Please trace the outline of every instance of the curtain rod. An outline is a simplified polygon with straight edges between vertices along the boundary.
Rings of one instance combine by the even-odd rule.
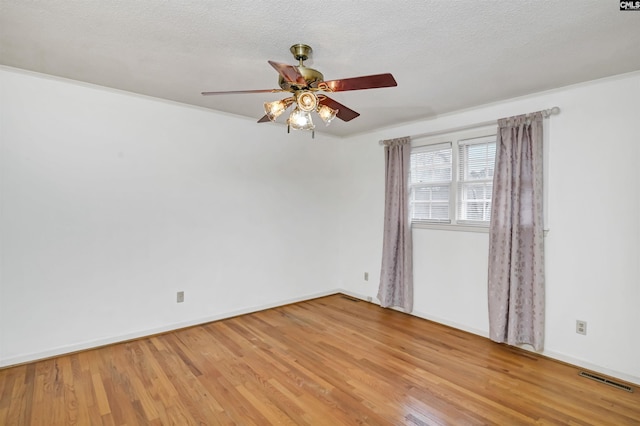
[[[497,125],[498,120],[492,120],[490,121],[482,122],[469,125],[446,129],[444,130],[425,133],[410,136],[411,139],[416,139],[428,137],[437,136],[443,134],[467,130],[483,127],[491,125]],[[544,118],[548,118],[552,115],[556,115],[560,113],[560,109],[558,106],[554,106],[554,107],[540,111]],[[384,145],[384,140],[380,140],[378,145]]]

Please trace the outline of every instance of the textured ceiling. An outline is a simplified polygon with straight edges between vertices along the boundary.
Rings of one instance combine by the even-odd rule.
[[[315,50],[306,65],[322,71],[326,80],[389,72],[395,76],[398,87],[336,93],[331,97],[362,114],[348,123],[336,120],[328,127],[319,124],[317,131],[346,136],[522,95],[640,69],[640,12],[622,12],[618,0],[482,0],[343,1],[173,0],[0,0],[0,64],[194,105],[252,118],[263,116],[262,102],[283,98],[283,94],[251,94],[202,97],[199,92],[231,90],[277,88],[277,73],[266,60],[296,64],[288,48],[295,43],[307,43]]]

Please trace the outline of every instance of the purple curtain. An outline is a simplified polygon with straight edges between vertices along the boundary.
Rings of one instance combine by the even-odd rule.
[[[498,128],[492,202],[492,213],[490,229],[488,298],[489,304],[490,337],[494,341],[513,345],[522,344],[531,344],[537,352],[543,350],[545,303],[544,280],[543,202],[543,117],[541,112],[498,120]]]
[[[379,290],[377,296],[383,307],[400,307],[406,312],[411,312],[413,307],[412,235],[409,214],[409,187],[408,182],[409,176],[411,147],[410,138],[405,137],[396,139],[384,141],[385,149],[385,209],[382,263]]]

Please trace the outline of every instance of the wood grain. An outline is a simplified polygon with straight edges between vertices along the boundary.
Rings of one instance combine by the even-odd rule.
[[[512,425],[544,424],[607,425],[640,425],[640,392],[630,393],[577,376],[580,369],[451,328],[340,295],[333,295],[137,340],[0,370],[0,425],[357,425],[476,425],[483,424]]]

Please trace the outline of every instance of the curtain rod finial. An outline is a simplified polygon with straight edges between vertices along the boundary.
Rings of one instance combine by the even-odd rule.
[[[546,118],[550,117],[552,115],[556,115],[560,113],[560,109],[558,106],[554,106],[554,107],[541,111],[543,112],[543,116]]]

